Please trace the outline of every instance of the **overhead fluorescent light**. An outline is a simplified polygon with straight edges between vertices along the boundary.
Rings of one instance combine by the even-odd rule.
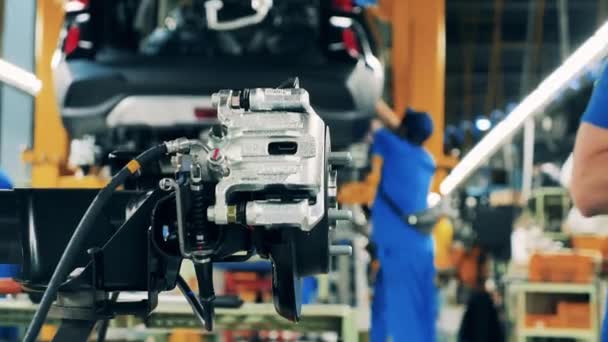
[[[600,27],[598,31],[581,46],[556,70],[546,78],[543,82],[515,107],[509,115],[492,129],[456,166],[440,185],[440,193],[445,196],[450,194],[459,186],[491,156],[514,135],[527,119],[540,112],[555,99],[555,97],[570,86],[571,82],[581,76],[587,69],[597,63],[608,54],[608,22]]]
[[[475,121],[475,125],[478,130],[484,132],[490,129],[492,124],[490,120],[486,118],[479,118]]]
[[[330,17],[330,24],[335,27],[344,29],[349,28],[353,25],[353,21],[351,18],[339,16],[334,16]]]
[[[34,74],[4,60],[0,59],[0,82],[7,84],[31,95],[36,96],[41,89],[43,83]]]

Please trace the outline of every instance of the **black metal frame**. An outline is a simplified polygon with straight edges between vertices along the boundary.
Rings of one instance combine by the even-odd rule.
[[[164,254],[151,243],[152,213],[163,193],[158,190],[148,193],[135,191],[119,192],[115,194],[97,228],[79,262],[82,271],[68,279],[60,289],[58,300],[51,309],[50,316],[60,319],[61,325],[53,341],[77,342],[86,341],[97,323],[109,320],[117,315],[132,315],[146,318],[157,306],[159,292],[175,288],[182,259]],[[14,244],[21,244],[22,271],[18,278],[28,291],[43,291],[46,284],[45,280],[58,260],[60,253],[73,230],[72,222],[82,216],[84,210],[96,192],[92,190],[42,189],[18,189],[13,191],[0,191],[0,203],[3,208],[12,208],[3,213],[3,222],[12,223],[2,226]],[[136,302],[118,302],[109,298],[108,294],[117,291],[146,291],[149,298]],[[69,217],[52,216],[59,205],[70,204]],[[130,206],[136,208],[127,219],[124,210]],[[11,255],[6,258],[12,260],[20,259],[18,255]]]
[[[293,227],[271,230],[260,227],[246,227],[237,224],[224,226],[207,262],[197,262],[195,266],[200,292],[195,296],[178,274],[182,259],[175,236],[175,194],[156,189],[149,191],[116,191],[97,220],[95,226],[78,256],[74,272],[59,288],[58,299],[51,308],[49,315],[62,321],[55,341],[78,342],[87,338],[98,321],[106,321],[117,315],[132,315],[146,318],[158,305],[158,293],[179,287],[207,331],[212,329],[215,296],[211,279],[212,263],[220,261],[245,261],[255,252],[273,262],[273,296],[277,312],[291,321],[298,321],[301,314],[300,288],[301,277],[319,273],[327,273],[329,269],[329,227],[327,213],[321,222],[308,233]],[[22,267],[18,280],[28,292],[43,292],[76,226],[96,194],[98,190],[76,189],[17,189],[10,191],[0,191],[0,234],[10,237],[11,243],[20,247],[20,255],[1,256],[0,263],[10,260],[20,260]],[[147,292],[147,299],[136,302],[123,302],[110,300],[108,294],[123,291],[136,291]],[[188,196],[184,196],[184,213],[189,211]],[[163,233],[165,226],[171,232],[167,238]],[[239,251],[247,253],[236,256]]]

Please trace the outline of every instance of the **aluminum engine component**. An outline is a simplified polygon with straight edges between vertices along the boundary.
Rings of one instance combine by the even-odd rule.
[[[330,255],[347,255],[351,249],[331,245],[330,230],[338,221],[353,219],[348,210],[338,210],[336,200],[336,166],[346,166],[352,161],[349,153],[332,153],[328,127],[310,106],[308,93],[299,87],[296,78],[285,83],[292,88],[265,89],[224,90],[212,96],[220,124],[212,128],[206,141],[181,139],[166,143],[166,149],[177,154],[172,160],[175,170],[175,179],[161,180],[160,189],[173,193],[175,201],[165,199],[158,212],[167,212],[166,206],[176,206],[177,221],[170,217],[161,218],[153,231],[164,236],[158,244],[163,245],[166,253],[193,260],[200,288],[206,292],[200,294],[203,312],[213,312],[212,262],[245,260],[255,253],[273,262],[273,299],[278,313],[294,322],[300,318],[301,302],[299,298],[301,277],[329,272]],[[204,322],[213,321],[208,316]],[[164,232],[165,226],[173,227]]]
[[[305,231],[311,230],[327,213],[326,190],[336,186],[328,183],[336,179],[327,176],[330,140],[326,125],[310,106],[308,92],[301,88],[283,89],[258,89],[241,91],[223,90],[213,96],[222,129],[214,129],[208,142],[210,153],[202,151],[198,154],[198,160],[206,160],[209,170],[219,179],[215,189],[216,204],[207,209],[208,220],[220,225],[231,223],[236,219],[235,198],[239,198],[239,194],[255,194],[255,199],[244,203],[246,223],[253,226],[295,226]]]

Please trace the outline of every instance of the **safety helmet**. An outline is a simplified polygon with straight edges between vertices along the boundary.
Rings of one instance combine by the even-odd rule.
[[[400,125],[397,130],[398,134],[404,139],[416,145],[421,145],[432,135],[434,126],[431,116],[425,112],[419,112],[407,107],[405,115]]]

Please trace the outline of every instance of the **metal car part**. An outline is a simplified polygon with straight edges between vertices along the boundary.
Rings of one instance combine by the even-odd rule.
[[[236,194],[248,192],[266,193],[270,198],[246,202],[246,223],[250,225],[276,226],[283,225],[296,226],[305,231],[310,231],[321,219],[327,210],[324,199],[326,195],[324,186],[326,174],[322,166],[330,156],[325,156],[324,143],[320,143],[325,139],[325,124],[310,106],[308,93],[304,89],[292,88],[288,89],[254,89],[244,94],[231,91],[221,91],[213,96],[214,101],[218,107],[218,119],[226,129],[224,141],[209,140],[210,147],[214,150],[209,156],[199,156],[198,160],[209,159],[212,170],[222,173],[215,190],[216,204],[208,209],[208,219],[218,224],[229,224],[230,197]],[[290,203],[283,203],[272,196],[279,196],[282,191],[287,192],[294,191],[299,193],[300,198]]]
[[[28,330],[27,341],[34,341],[51,307],[61,310],[62,332],[67,334],[73,327],[69,323],[75,312],[85,310],[93,314],[85,318],[86,327],[82,339],[98,320],[107,320],[120,313],[147,316],[156,308],[159,293],[176,287],[180,263],[185,259],[193,260],[199,290],[198,297],[185,287],[192,308],[208,331],[212,329],[216,297],[213,286],[213,263],[244,261],[256,253],[272,262],[272,288],[275,307],[278,313],[289,320],[298,321],[301,316],[301,277],[329,272],[330,256],[351,254],[350,248],[330,245],[332,227],[340,220],[351,219],[351,213],[337,209],[335,197],[336,173],[332,165],[343,166],[351,160],[348,154],[332,153],[329,129],[308,103],[308,92],[298,88],[265,89],[224,90],[215,96],[220,124],[212,128],[206,141],[183,138],[167,141],[145,151],[124,165],[107,186],[89,203],[95,193],[72,190],[17,190],[0,196],[5,209],[0,218],[15,224],[25,239],[21,239],[23,276],[20,280],[29,291],[44,291],[43,300]],[[82,294],[98,292],[106,298],[109,292],[146,291],[148,300],[137,302],[78,302],[72,307],[64,307],[54,298],[70,298]],[[156,181],[151,185],[142,182],[131,190],[115,191],[130,177],[142,179],[149,177]],[[165,178],[155,171],[159,162],[170,158],[173,176]],[[49,214],[49,204],[62,199],[58,195],[65,196],[63,202],[76,201],[71,205],[60,205]],[[42,248],[45,237],[54,235],[50,249]],[[73,232],[69,229],[76,222],[86,222],[84,231],[79,224]],[[108,209],[114,211],[114,219],[102,212]],[[57,224],[61,220],[62,229],[49,229]],[[87,251],[87,255],[76,255],[80,248]],[[289,85],[297,88],[296,80]],[[107,267],[116,264],[122,267]]]
[[[186,245],[185,240],[186,233],[183,220],[184,220],[182,200],[180,199],[182,198],[180,188],[176,181],[169,178],[165,178],[160,181],[159,186],[161,190],[168,191],[175,190],[176,207],[176,211],[178,232],[179,246],[181,254],[184,258],[191,258],[192,254],[186,250],[185,245]]]

